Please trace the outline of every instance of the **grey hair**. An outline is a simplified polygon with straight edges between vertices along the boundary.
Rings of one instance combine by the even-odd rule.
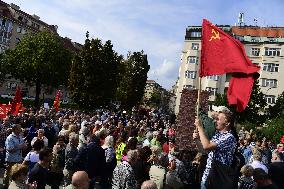
[[[70,133],[69,138],[69,142],[72,141],[78,140],[79,139],[79,135],[74,133]]]
[[[135,162],[137,160],[138,156],[138,151],[136,150],[129,150],[127,153],[127,161],[130,162]]]
[[[153,136],[152,132],[148,132],[146,135],[147,140],[148,139],[152,139],[153,137]]]
[[[262,160],[262,156],[261,152],[257,149],[255,149],[253,153],[253,160],[256,160],[261,161]]]
[[[113,136],[110,135],[106,137],[104,142],[104,146],[113,146],[114,144],[114,140]]]
[[[158,189],[156,183],[155,182],[151,180],[146,180],[148,181],[144,181],[142,184],[141,189]]]

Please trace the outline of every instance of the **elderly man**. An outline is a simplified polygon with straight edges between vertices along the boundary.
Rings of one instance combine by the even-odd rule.
[[[271,158],[272,163],[268,165],[268,173],[272,181],[278,188],[282,188],[283,187],[283,183],[284,167],[284,156],[281,152],[275,151],[272,154],[272,160]]]
[[[150,180],[146,180],[148,181],[144,181],[141,187],[141,189],[158,189],[157,186],[154,181]]]
[[[63,171],[64,177],[64,185],[67,186],[71,183],[71,178],[74,172],[75,172],[75,168],[76,168],[74,164],[75,164],[75,160],[74,160],[77,155],[78,155],[78,151],[77,147],[79,142],[79,138],[78,134],[73,134],[72,132],[69,137],[69,142],[66,147],[65,152],[65,166]]]
[[[72,177],[72,184],[70,184],[70,185],[65,188],[67,189],[87,189],[89,188],[90,180],[88,177],[88,174],[84,171],[78,171],[74,173]]]
[[[6,158],[7,166],[4,179],[4,183],[6,187],[8,187],[10,178],[9,179],[10,171],[11,167],[15,164],[17,163],[21,163],[23,159],[22,154],[22,150],[26,148],[27,146],[27,145],[24,141],[22,136],[21,135],[22,129],[21,131],[21,126],[17,124],[13,125],[12,126],[12,132],[7,138],[5,143],[6,151]]]
[[[114,169],[112,183],[112,189],[122,189],[120,188],[128,189],[132,189],[137,188],[137,180],[136,180],[134,171],[132,167],[132,165],[136,162],[138,157],[138,153],[137,150],[129,150],[127,153],[127,160],[121,163]]]

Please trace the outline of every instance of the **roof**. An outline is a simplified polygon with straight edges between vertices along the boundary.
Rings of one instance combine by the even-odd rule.
[[[0,2],[0,12],[1,10],[0,15],[1,15],[7,18],[12,19],[13,19],[12,15],[11,15],[10,11],[7,6],[8,6],[5,2],[1,1]]]
[[[284,37],[284,27],[268,27],[264,28],[260,27],[243,27],[233,26],[232,29],[232,33],[236,35],[243,36],[248,36],[265,37],[273,37],[275,38]]]
[[[55,33],[57,33],[57,26],[53,25],[50,25],[44,22],[39,19],[37,19],[33,16],[19,9],[16,9],[10,5],[0,0],[0,6],[3,10],[3,8],[8,9],[10,13],[5,13],[9,15],[9,18],[14,19],[12,20],[16,21],[20,23],[24,23],[20,21],[19,22],[18,18],[15,18],[13,14],[13,13],[10,12],[9,8],[14,10],[15,12],[19,12],[18,13],[23,15],[33,20],[39,24],[43,25],[47,28]],[[32,27],[35,30],[39,30],[37,29]],[[4,17],[5,16],[4,13],[6,12],[3,12]],[[26,25],[29,27],[31,27],[31,26]],[[7,15],[6,17],[8,17]]]
[[[66,37],[65,38],[61,37],[61,41],[62,41],[64,47],[70,51],[76,53],[78,53],[81,49],[82,45],[78,43],[72,42],[71,39],[70,39]]]

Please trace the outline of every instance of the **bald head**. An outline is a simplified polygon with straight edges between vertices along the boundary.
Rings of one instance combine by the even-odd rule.
[[[151,180],[146,180],[148,181],[144,181],[141,187],[141,189],[158,189],[156,184]]]
[[[72,177],[72,184],[74,189],[87,189],[89,188],[89,184],[90,180],[88,177],[88,174],[84,171],[78,171],[74,173]]]

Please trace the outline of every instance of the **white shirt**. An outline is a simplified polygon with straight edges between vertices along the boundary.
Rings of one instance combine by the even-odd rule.
[[[143,147],[148,146],[150,146],[150,141],[147,139],[145,139],[143,143]]]
[[[29,152],[24,159],[24,161],[37,162],[39,161],[39,154],[33,151],[31,152]]]
[[[266,166],[262,163],[259,161],[255,160],[250,164],[254,169],[259,168],[263,169],[267,174],[268,172],[268,170]]]

